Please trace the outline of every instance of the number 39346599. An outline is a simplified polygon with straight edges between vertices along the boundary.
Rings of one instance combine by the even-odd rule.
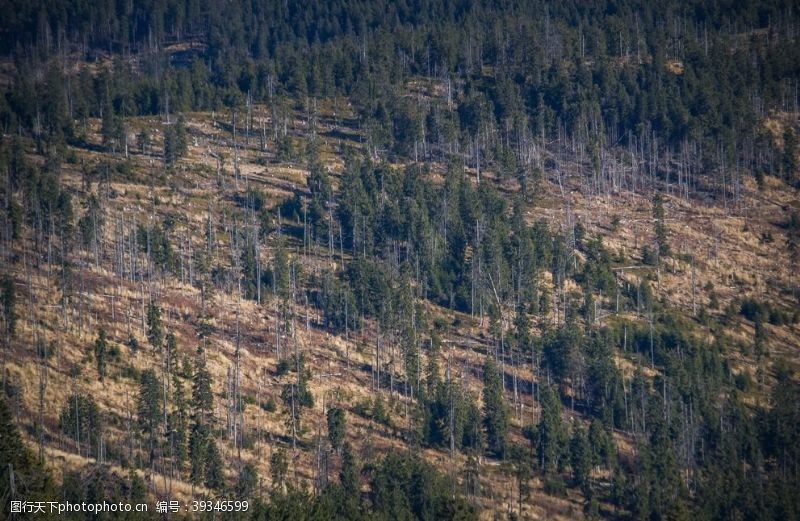
[[[196,500],[191,502],[190,509],[193,512],[243,512],[248,510],[249,506],[249,502],[245,500],[243,501],[235,500],[210,500],[198,501]]]

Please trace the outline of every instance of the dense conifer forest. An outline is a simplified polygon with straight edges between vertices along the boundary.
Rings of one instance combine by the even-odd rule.
[[[790,1],[307,0],[3,1],[0,8],[0,519],[25,519],[36,502],[149,504],[148,513],[66,513],[67,519],[163,519],[156,505],[180,504],[168,517],[260,519],[800,519],[800,197],[800,5]]]

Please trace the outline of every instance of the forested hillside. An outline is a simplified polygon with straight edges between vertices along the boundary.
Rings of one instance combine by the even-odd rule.
[[[151,512],[126,514],[129,519],[156,518],[156,501],[180,501],[179,517],[231,516],[246,519],[797,519],[800,515],[800,285],[800,170],[800,19],[795,2],[359,1],[4,1],[0,21],[0,348],[0,517],[23,518],[11,501],[148,502]],[[192,511],[192,501],[210,501],[210,512]],[[73,519],[121,516],[71,513]]]

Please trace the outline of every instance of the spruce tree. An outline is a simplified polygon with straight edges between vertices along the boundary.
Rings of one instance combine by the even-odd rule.
[[[342,457],[341,469],[339,475],[341,489],[344,495],[343,504],[341,507],[341,517],[347,519],[359,519],[361,516],[360,508],[361,498],[361,482],[360,478],[361,472],[357,458],[350,443],[344,442],[341,449]]]
[[[2,462],[2,472],[0,472],[0,498],[4,498],[0,505],[0,518],[7,519],[13,519],[10,509],[12,500],[51,500],[51,497],[43,497],[39,494],[47,491],[50,487],[50,477],[46,469],[41,467],[35,462],[33,454],[29,451],[22,439],[4,397],[0,397],[0,462]]]
[[[206,447],[205,449],[206,457],[204,473],[204,482],[207,487],[213,490],[221,490],[225,487],[224,470],[224,465],[216,441],[211,434],[206,441]]]
[[[669,254],[669,246],[667,236],[667,231],[665,219],[665,212],[663,202],[663,196],[657,192],[653,199],[653,214],[655,239],[659,257],[665,256]]]
[[[239,472],[234,492],[237,498],[241,500],[249,500],[252,498],[258,484],[258,473],[257,468],[253,463],[249,463],[244,464]]]
[[[93,397],[82,394],[73,394],[68,397],[59,417],[59,425],[62,432],[77,442],[80,453],[84,444],[86,447],[86,453],[95,457],[98,453],[100,437],[103,431],[102,418],[98,407]]]
[[[160,350],[162,346],[164,336],[161,319],[161,310],[155,303],[151,301],[148,306],[147,315],[147,338],[153,348],[157,350]]]
[[[505,455],[506,437],[509,426],[509,411],[503,393],[502,379],[492,357],[487,357],[483,373],[483,391],[484,425],[486,432],[487,449],[492,454],[501,458]]]
[[[6,341],[14,335],[16,328],[17,315],[15,310],[16,292],[13,279],[10,275],[5,273],[0,280],[0,302],[2,309]]]
[[[288,470],[288,461],[285,448],[279,448],[270,455],[270,473],[274,490],[282,492],[284,483]]]
[[[165,341],[166,351],[165,355],[166,369],[168,375],[173,374],[173,367],[174,359],[176,355],[177,351],[177,341],[175,336],[173,332],[169,331],[166,336]]]
[[[150,369],[146,369],[141,373],[139,385],[139,393],[137,405],[138,416],[138,420],[141,431],[146,435],[148,441],[149,459],[150,464],[154,461],[156,455],[158,434],[159,427],[162,415],[162,407],[161,384],[154,370]]]
[[[96,360],[98,373],[100,381],[104,380],[106,373],[106,358],[107,348],[108,348],[105,329],[101,328],[98,333],[98,336],[94,344],[94,353]]]
[[[211,458],[210,450],[216,450],[211,427],[211,418],[213,407],[213,395],[211,387],[211,376],[207,369],[204,351],[202,347],[198,347],[195,358],[192,385],[192,398],[191,403],[192,407],[193,423],[190,435],[189,452],[191,467],[190,476],[192,483],[198,484],[210,480],[215,483],[219,481],[218,476],[208,476],[208,471],[217,471],[212,467],[214,463]]]
[[[551,386],[544,386],[541,393],[541,403],[542,411],[538,429],[537,454],[540,466],[546,475],[551,475],[559,470],[563,463],[563,456],[567,438],[567,434],[561,419],[561,404],[555,391]]]
[[[591,456],[591,450],[586,432],[580,425],[574,427],[573,436],[570,443],[570,461],[572,472],[573,484],[581,489],[581,490],[588,499],[589,493],[589,475],[592,463]]]
[[[180,378],[173,376],[173,409],[169,417],[169,428],[170,442],[174,451],[175,463],[178,471],[181,471],[188,455],[186,442],[187,430],[187,404],[182,382]]]
[[[344,410],[336,407],[332,407],[327,412],[327,416],[328,436],[332,446],[335,450],[340,451],[345,438],[346,427],[345,426],[346,421],[345,418],[346,414]]]

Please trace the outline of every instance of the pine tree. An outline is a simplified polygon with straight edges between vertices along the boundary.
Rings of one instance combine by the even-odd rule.
[[[213,406],[213,394],[211,386],[212,382],[211,376],[206,366],[205,354],[202,347],[198,347],[196,352],[192,384],[192,406],[195,422],[209,423],[208,422]]]
[[[182,382],[177,376],[173,376],[173,409],[169,417],[169,425],[170,441],[173,447],[176,466],[179,471],[183,468],[188,455],[186,442],[187,428],[187,405]]]
[[[241,500],[248,500],[252,498],[258,484],[258,474],[257,467],[252,463],[249,462],[243,465],[239,473],[234,491],[237,498]]]
[[[222,490],[225,485],[224,475],[223,471],[224,467],[221,456],[216,442],[212,435],[207,439],[205,449],[206,457],[204,477],[205,477],[205,485],[212,490]]]
[[[289,382],[283,385],[281,396],[286,414],[286,419],[285,423],[291,435],[293,446],[296,446],[297,440],[301,432],[301,406],[297,384],[294,382]]]
[[[613,440],[600,420],[596,419],[591,422],[588,434],[588,438],[592,453],[592,466],[604,466],[609,469],[613,465],[615,454],[615,449]]]
[[[180,115],[175,123],[166,127],[164,133],[164,159],[165,165],[169,168],[173,167],[179,159],[186,155],[188,147],[184,115]]]
[[[59,417],[59,424],[61,432],[78,442],[79,453],[84,443],[86,447],[86,454],[97,456],[99,452],[99,444],[103,430],[103,421],[98,407],[93,397],[82,394],[74,394],[68,397]]]
[[[147,128],[143,127],[139,134],[137,135],[137,139],[138,145],[142,154],[145,154],[151,143],[151,138]]]
[[[786,180],[790,183],[796,183],[798,171],[797,150],[797,144],[798,140],[794,129],[788,126],[784,131],[783,140],[784,141],[783,154],[781,158],[781,165],[785,175]]]
[[[190,477],[191,484],[198,485],[204,482],[206,464],[205,466],[209,434],[205,425],[194,423],[189,438]]]
[[[661,517],[669,515],[682,510],[684,490],[674,446],[669,433],[670,429],[663,416],[663,402],[660,396],[652,395],[648,404],[647,420],[650,433],[646,450],[646,458],[649,463],[642,466],[650,471],[644,474],[645,479],[649,479],[650,483],[646,488],[649,492],[648,504],[653,516]]]
[[[280,448],[273,452],[270,457],[270,472],[273,488],[277,491],[282,491],[284,483],[288,470],[288,461],[285,449],[284,448]]]
[[[361,487],[361,479],[360,481],[361,470],[352,446],[349,442],[344,442],[341,449],[342,457],[342,462],[339,477],[341,489],[344,495],[343,504],[341,508],[341,517],[345,519],[360,519]]]
[[[184,157],[188,150],[188,141],[185,116],[181,113],[178,117],[174,126],[175,132],[175,151],[178,158]]]
[[[160,350],[162,346],[164,336],[161,319],[161,310],[152,300],[148,306],[147,315],[147,336],[148,340],[155,350]]]
[[[667,236],[667,230],[665,220],[665,212],[663,202],[663,198],[660,193],[656,193],[653,199],[653,214],[655,238],[659,256],[663,257],[669,254],[669,246]]]
[[[10,413],[5,397],[0,397],[0,460],[3,470],[0,474],[0,498],[4,498],[0,505],[0,518],[7,519],[15,519],[10,511],[11,501],[27,500],[52,499],[40,496],[50,488],[50,476],[46,469],[36,464],[33,456],[23,441]]]
[[[7,272],[0,280],[0,302],[2,309],[5,333],[5,341],[7,341],[14,335],[16,328],[17,315],[15,309],[16,293],[13,279]]]
[[[116,153],[117,148],[124,137],[124,131],[121,118],[115,112],[112,104],[107,96],[102,112],[101,133],[103,143],[111,152]]]
[[[567,438],[567,434],[561,419],[561,405],[557,395],[551,386],[544,386],[541,393],[541,403],[542,411],[538,429],[537,454],[541,469],[548,475],[552,475],[563,466],[563,456]]]
[[[484,424],[488,451],[501,459],[504,455],[506,444],[506,436],[509,426],[509,411],[504,397],[501,377],[492,358],[488,356],[484,366],[483,379],[484,387],[483,392],[484,414]]]
[[[214,469],[209,467],[211,459],[209,452],[212,446],[217,449],[210,426],[213,407],[213,395],[211,387],[211,376],[206,367],[206,362],[203,347],[198,347],[195,358],[192,385],[192,398],[191,402],[193,418],[193,422],[189,444],[189,454],[191,466],[190,476],[192,483],[198,484],[209,480],[208,471]],[[212,476],[210,481],[215,482],[219,481],[217,476]]]
[[[346,421],[345,418],[346,414],[344,410],[336,407],[333,407],[328,410],[327,414],[328,436],[332,446],[335,450],[340,451],[345,438],[346,427],[345,426]]]
[[[175,356],[177,352],[177,341],[175,336],[173,332],[169,331],[166,336],[165,340],[166,350],[165,357],[166,355],[166,370],[168,375],[173,374],[173,364]]]
[[[304,355],[300,354],[298,358],[297,371],[298,369],[298,387],[301,407],[312,408],[314,404],[314,398],[308,384],[311,377],[310,369],[306,368]]]
[[[107,342],[105,329],[101,328],[98,332],[98,336],[94,344],[94,353],[96,360],[98,373],[100,381],[104,380],[106,373],[106,364]]]
[[[570,460],[574,485],[580,488],[584,495],[588,498],[590,492],[589,487],[589,475],[592,463],[591,456],[591,450],[586,432],[582,427],[578,425],[574,429],[573,436],[570,445]]]
[[[130,484],[128,489],[127,500],[133,503],[143,503],[146,499],[146,486],[143,479],[141,477],[135,470],[131,469],[129,473]]]
[[[138,420],[141,431],[147,436],[149,451],[149,462],[151,463],[155,460],[157,447],[158,431],[162,415],[161,390],[161,384],[154,370],[150,369],[146,369],[141,373],[139,387],[139,395],[137,404]]]

